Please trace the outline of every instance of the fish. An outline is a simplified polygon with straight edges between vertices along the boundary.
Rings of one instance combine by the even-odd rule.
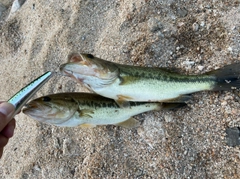
[[[145,112],[154,110],[169,109],[176,109],[181,107],[186,106],[186,103],[169,103],[169,104],[154,102],[130,102],[130,106],[124,107],[119,107],[117,103],[112,99],[106,98],[96,94],[90,93],[84,93],[72,92],[70,93],[58,93],[40,97],[36,99],[32,100],[26,104],[22,111],[26,115],[38,121],[62,127],[74,127],[78,126],[83,127],[95,127],[99,125],[112,125],[121,126],[127,128],[131,128],[139,126],[140,122],[132,117],[133,116]]]
[[[48,71],[37,78],[28,84],[20,90],[7,101],[12,104],[15,108],[15,110],[11,117],[14,117],[17,113],[21,111],[22,108],[30,99],[47,81],[53,76],[53,72],[49,71]]]
[[[121,106],[127,102],[131,101],[146,102],[183,102],[189,100],[189,94],[201,91],[209,91],[228,90],[235,89],[240,87],[240,63],[231,64],[219,69],[202,74],[194,75],[188,75],[177,73],[166,68],[134,66],[115,63],[101,59],[90,54],[71,53],[68,58],[68,62],[60,66],[60,70],[61,74],[68,76],[80,83],[84,84],[90,90],[102,96],[113,99]]]

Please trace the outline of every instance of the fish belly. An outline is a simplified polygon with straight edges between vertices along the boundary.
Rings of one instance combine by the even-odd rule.
[[[143,81],[135,82],[131,84],[121,85],[119,85],[121,84],[116,82],[106,87],[102,88],[94,89],[95,92],[103,96],[117,100],[119,100],[119,97],[124,98],[128,101],[165,101],[179,97],[181,95],[186,94],[190,94],[196,92],[205,90],[209,90],[212,88],[212,84],[205,82],[198,83],[198,82],[194,83],[186,82],[172,82],[164,81],[150,80],[148,81]]]
[[[138,114],[156,109],[158,105],[157,103],[153,103],[149,104],[143,104],[135,106],[128,107],[122,108],[106,108],[97,108],[95,109],[93,114],[91,114],[91,117],[84,117],[78,119],[81,120],[81,124],[85,124],[102,125],[106,125],[117,124],[125,121],[131,117]]]

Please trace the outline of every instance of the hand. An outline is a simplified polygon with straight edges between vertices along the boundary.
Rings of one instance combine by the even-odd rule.
[[[8,143],[9,138],[11,138],[13,136],[15,127],[15,119],[10,117],[12,116],[11,115],[15,110],[14,106],[12,104],[5,102],[4,102],[0,104],[0,159],[2,156],[4,146]]]

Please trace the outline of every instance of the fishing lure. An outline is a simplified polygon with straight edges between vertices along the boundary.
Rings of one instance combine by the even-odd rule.
[[[51,78],[53,73],[49,71],[39,77],[34,80],[30,83],[20,90],[7,101],[12,104],[15,108],[15,112],[12,115],[12,117],[14,117],[28,101],[47,81]]]

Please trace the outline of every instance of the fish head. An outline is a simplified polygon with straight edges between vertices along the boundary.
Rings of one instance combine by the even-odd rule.
[[[67,121],[75,114],[78,109],[78,104],[73,98],[69,97],[64,97],[64,96],[60,98],[59,96],[49,95],[50,96],[46,96],[35,99],[26,104],[26,105],[22,111],[25,114],[38,121],[52,124],[57,125],[59,125]]]
[[[90,54],[82,54],[74,53],[68,56],[68,63],[63,64],[60,66],[60,70],[63,75],[68,76],[74,79],[78,82],[84,83],[87,87],[91,89],[94,88],[102,87],[110,84],[114,82],[118,76],[119,71],[117,67],[114,63],[103,60],[94,56]]]

